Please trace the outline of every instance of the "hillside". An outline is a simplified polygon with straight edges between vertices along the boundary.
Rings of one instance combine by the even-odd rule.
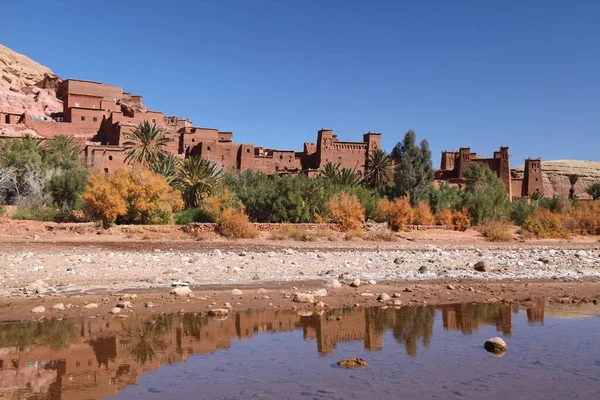
[[[585,192],[585,188],[592,183],[600,183],[600,162],[596,161],[566,160],[553,160],[549,161],[542,161],[542,169],[545,197],[551,197],[555,194],[562,196],[568,196],[570,188],[568,176],[571,174],[575,174],[579,176],[579,180],[575,186],[575,193],[579,198],[588,199],[589,197]],[[523,171],[523,165],[516,167],[517,171]]]
[[[24,55],[18,53],[0,44],[0,102],[3,112],[19,114],[26,111],[33,115],[49,116],[53,113],[62,111],[62,101],[56,98],[56,88],[61,79],[54,74],[48,67],[43,66]]]

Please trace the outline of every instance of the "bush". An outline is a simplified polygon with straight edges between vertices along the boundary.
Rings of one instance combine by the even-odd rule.
[[[513,235],[511,231],[509,226],[502,222],[497,220],[490,220],[484,222],[480,225],[478,230],[484,237],[490,241],[495,242],[508,242],[513,240]]]
[[[383,199],[378,202],[378,207],[379,219],[382,221],[386,221],[392,230],[396,231],[403,230],[407,224],[411,223],[412,219],[412,210],[408,196],[396,198],[394,201]]]
[[[61,208],[66,213],[67,213],[74,209],[79,199],[79,197],[84,191],[86,187],[88,176],[88,171],[83,168],[74,168],[59,172],[54,174],[46,184],[46,189],[52,198],[55,205]]]
[[[53,221],[60,221],[62,213],[59,209],[45,206],[39,207],[18,207],[14,214],[12,215],[12,219],[17,220],[28,220],[48,222]]]
[[[184,225],[192,223],[196,223],[209,222],[209,218],[202,209],[195,208],[191,209],[188,209],[177,212],[174,217],[175,224],[180,225]]]
[[[570,212],[566,222],[567,229],[574,233],[582,235],[600,235],[600,201],[580,201],[575,203]]]
[[[524,233],[528,233],[540,238],[568,238],[569,234],[565,227],[566,218],[564,214],[554,213],[547,209],[543,208],[537,208],[532,215],[529,216],[525,221],[522,228]]]
[[[452,216],[452,224],[455,230],[463,232],[467,230],[472,225],[469,218],[467,209],[464,208],[460,211],[455,211]]]
[[[466,182],[466,187],[463,196],[463,206],[467,209],[469,218],[473,225],[477,225],[483,221],[490,219],[498,219],[504,217],[508,211],[509,203],[505,186],[502,180],[496,176],[496,173],[486,166],[480,164],[474,163],[467,168],[464,174]]]
[[[441,209],[437,212],[436,213],[434,217],[435,223],[437,225],[448,226],[452,226],[453,224],[453,214],[449,207],[448,209],[447,207]]]
[[[218,222],[223,212],[227,209],[234,208],[236,205],[233,197],[230,191],[226,187],[224,189],[203,199],[200,205],[204,220],[203,222]]]
[[[327,205],[329,218],[334,222],[338,224],[343,231],[348,231],[362,228],[363,221],[365,220],[365,211],[358,198],[356,195],[350,195],[347,193],[343,192],[340,194],[334,195],[329,201]]]
[[[100,220],[106,225],[110,225],[116,222],[128,224],[163,224],[171,222],[173,212],[183,208],[183,203],[180,193],[176,191],[169,185],[164,177],[144,169],[125,170],[120,169],[108,175],[93,174],[89,180],[88,186],[82,197],[84,213],[89,219]]]
[[[242,208],[238,209],[229,208],[229,209],[224,210],[218,223],[216,228],[216,232],[228,238],[251,238],[255,237],[259,234],[252,226],[249,221],[249,219]]]
[[[510,213],[509,211],[510,218],[516,225],[522,226],[527,218],[533,213],[535,208],[527,199],[523,198],[519,198],[512,201],[510,208]]]
[[[430,208],[428,204],[423,202],[418,203],[413,211],[412,223],[416,225],[433,225],[435,221]]]

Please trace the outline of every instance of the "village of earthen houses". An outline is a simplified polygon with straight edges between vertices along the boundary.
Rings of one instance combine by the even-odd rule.
[[[123,91],[121,87],[90,81],[71,79],[61,81],[55,77],[45,77],[44,88],[55,88],[57,99],[62,100],[63,111],[40,116],[28,112],[18,113],[0,108],[0,124],[12,124],[12,132],[25,134],[34,131],[42,141],[60,135],[73,136],[82,148],[81,157],[83,163],[91,169],[109,173],[124,166],[127,154],[126,135],[142,122],[148,121],[160,127],[170,141],[166,149],[182,158],[196,156],[212,161],[225,170],[232,171],[254,170],[268,174],[305,174],[315,177],[325,164],[331,163],[363,173],[370,153],[381,148],[381,133],[365,132],[361,142],[340,141],[332,129],[318,130],[316,143],[305,142],[302,151],[271,149],[250,144],[233,142],[233,133],[212,128],[194,127],[190,119],[173,116],[165,116],[162,112],[148,110],[142,103],[142,97]],[[490,158],[482,158],[468,148],[462,148],[458,151],[443,151],[441,158],[441,165],[435,176],[437,182],[446,181],[460,187],[464,182],[463,173],[471,163],[482,163],[495,171],[505,184],[509,198],[526,197],[536,193],[544,193],[540,159],[526,159],[524,171],[516,171],[510,167],[508,147],[502,147]]]

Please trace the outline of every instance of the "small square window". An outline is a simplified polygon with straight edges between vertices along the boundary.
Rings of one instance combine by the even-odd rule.
[[[156,123],[156,119],[153,118],[152,121],[152,123]]]
[[[97,122],[97,117],[93,117],[93,122]]]
[[[195,143],[195,139],[192,138],[191,142],[192,140],[192,143]]]
[[[85,116],[81,116],[81,121],[85,121]]]
[[[111,155],[107,158],[111,161],[113,160],[113,156]]]
[[[109,172],[108,168],[104,168],[104,173],[108,174]]]
[[[209,146],[207,146],[207,150],[210,151],[211,149],[211,147]]]
[[[247,153],[250,153],[250,149],[247,149]]]

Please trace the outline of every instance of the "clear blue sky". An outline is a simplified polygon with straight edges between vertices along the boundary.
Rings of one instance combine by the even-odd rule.
[[[58,76],[103,81],[144,97],[145,105],[168,114],[191,118],[195,125],[234,131],[234,140],[277,148],[301,150],[303,141],[314,141],[319,128],[333,128],[342,140],[361,140],[363,131],[380,131],[387,151],[411,128],[431,143],[434,166],[439,167],[439,151],[467,146],[488,156],[501,145],[510,145],[513,165],[521,164],[526,156],[548,159],[600,159],[600,0],[459,1],[249,0],[179,1],[6,1],[1,7],[0,42],[50,67]]]

